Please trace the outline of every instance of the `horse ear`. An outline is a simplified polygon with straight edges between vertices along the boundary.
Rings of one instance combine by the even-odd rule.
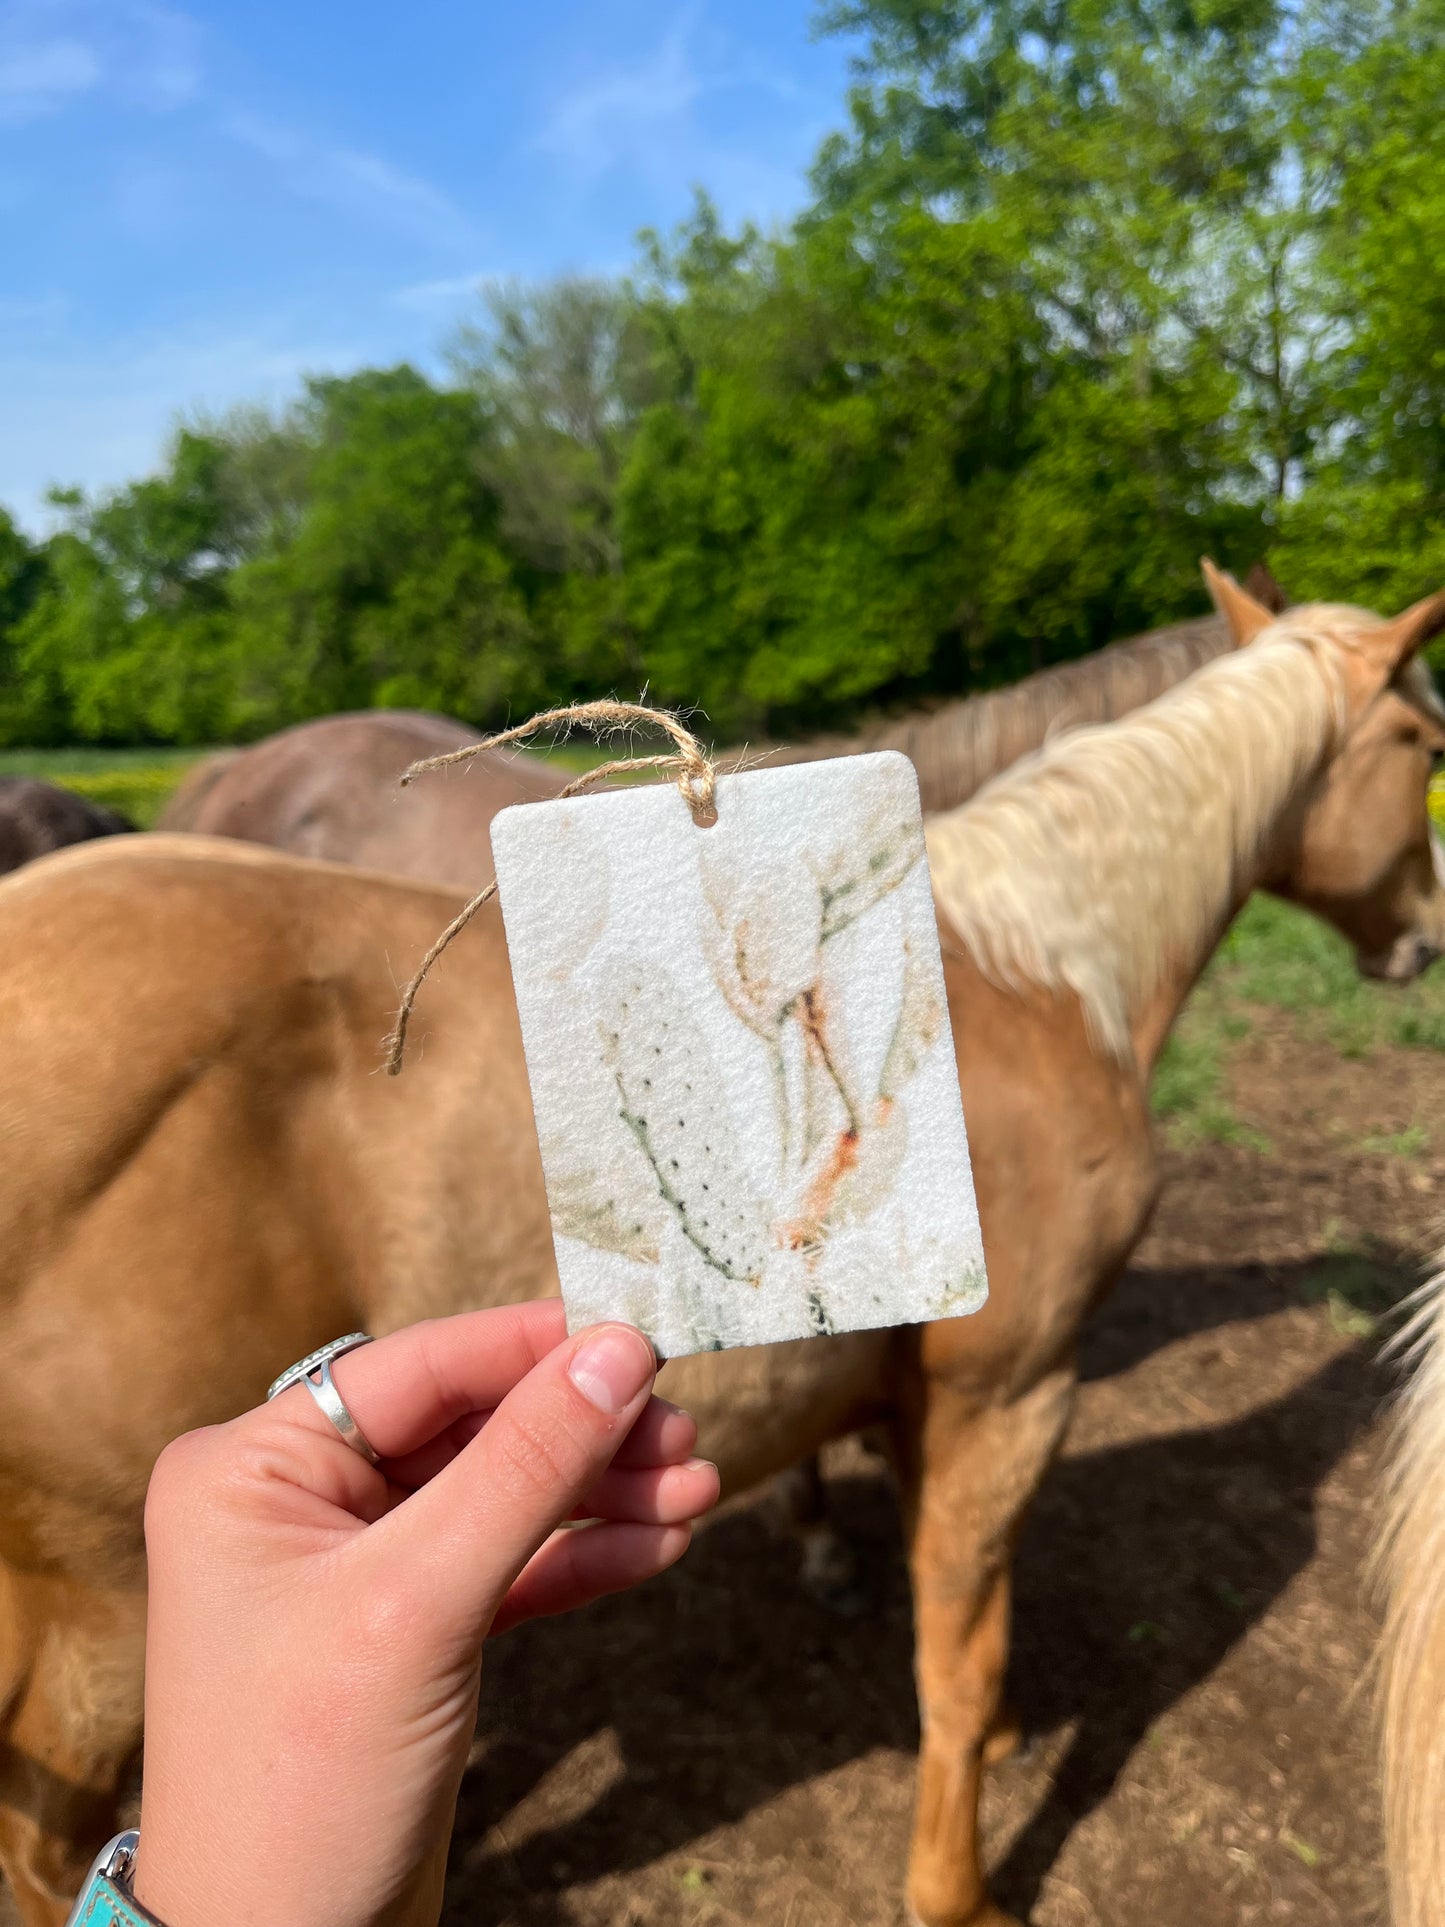
[[[1227,622],[1236,647],[1243,647],[1275,620],[1274,613],[1243,589],[1229,573],[1218,568],[1209,557],[1203,557],[1200,564],[1207,588],[1218,612]]]
[[[1388,622],[1363,632],[1359,638],[1359,647],[1383,682],[1388,683],[1395,675],[1426,643],[1445,630],[1445,589],[1422,599]]]
[[[1255,561],[1246,575],[1244,585],[1245,591],[1275,616],[1283,615],[1290,606],[1289,598],[1265,559],[1261,558]]]

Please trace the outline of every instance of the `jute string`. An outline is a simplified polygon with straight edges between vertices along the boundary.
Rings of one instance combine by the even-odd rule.
[[[559,798],[571,797],[615,775],[647,768],[670,772],[699,825],[715,820],[716,770],[696,738],[674,714],[643,705],[602,700],[543,711],[523,723],[458,750],[418,761],[400,778],[403,788],[422,774],[467,761],[484,751],[519,742],[552,727],[564,733],[573,725],[591,730],[599,739],[631,726],[648,725],[669,735],[676,746],[676,751],[610,761],[584,773],[559,791]],[[387,1073],[394,1076],[401,1071],[408,1027],[416,997],[432,966],[475,914],[498,891],[494,878],[465,905],[433,943],[404,991],[395,1024],[385,1044]]]

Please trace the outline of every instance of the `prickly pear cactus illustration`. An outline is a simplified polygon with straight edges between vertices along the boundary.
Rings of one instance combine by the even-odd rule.
[[[643,1263],[656,1264],[660,1258],[659,1230],[651,1210],[640,1210],[621,1196],[613,1171],[572,1167],[567,1161],[566,1148],[555,1141],[542,1147],[550,1214],[556,1231],[600,1250],[611,1251]]]
[[[566,891],[530,911],[546,984],[533,1009],[536,1035],[575,1039],[578,1001],[585,1007],[595,1048],[545,1050],[543,1163],[556,1234],[601,1254],[577,1298],[591,1313],[626,1311],[678,1351],[881,1324],[903,1303],[914,1317],[973,1307],[985,1288],[975,1240],[948,1209],[919,1227],[915,1181],[927,1188],[942,1086],[920,1080],[947,1028],[914,782],[906,768],[881,765],[862,783],[834,781],[824,804],[780,836],[764,811],[761,834],[694,831],[664,878],[673,920],[649,927],[645,872],[618,873],[613,907],[607,848],[570,840]]]
[[[682,1231],[707,1264],[734,1282],[757,1284],[767,1260],[766,1218],[750,1186],[714,1057],[671,975],[659,964],[639,962],[612,971],[598,1007],[604,1053],[616,1079],[621,1115],[651,1164],[661,1197],[677,1216]]]
[[[870,798],[845,836],[840,837],[817,871],[823,904],[822,939],[826,942],[858,920],[900,884],[924,854],[923,834],[915,813],[899,809],[897,797],[886,794]]]
[[[654,1175],[640,1149],[619,1129],[616,1081],[599,1057],[584,1054],[575,1062],[543,1061],[534,1067],[538,1115],[551,1121],[539,1137],[550,1212],[557,1231],[600,1250],[612,1251],[645,1263],[657,1263],[666,1229],[666,1212],[658,1194]],[[565,1021],[568,997],[558,990],[548,990],[554,1028]]]
[[[740,874],[732,855],[705,847],[698,864],[710,917],[704,920],[703,939],[714,979],[734,1014],[765,1041],[774,1042],[793,1004],[816,978],[823,912],[821,888],[807,864],[798,856],[782,859],[750,874]]]

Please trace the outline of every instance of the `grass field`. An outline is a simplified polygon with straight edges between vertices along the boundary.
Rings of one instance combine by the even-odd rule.
[[[162,749],[107,750],[79,749],[0,751],[0,775],[23,774],[41,777],[85,796],[88,800],[122,812],[143,828],[149,828],[185,772],[208,752],[197,749],[174,750]]]
[[[188,769],[212,752],[206,748],[78,749],[0,750],[0,775],[19,774],[34,775],[70,789],[99,804],[121,811],[143,829],[152,827],[163,806]],[[545,753],[566,768],[582,772],[610,753],[588,744],[570,743]]]
[[[1367,983],[1358,978],[1348,946],[1318,921],[1262,895],[1248,904],[1203,978],[1166,1049],[1155,1083],[1153,1104],[1173,1144],[1182,1147],[1216,1141],[1269,1153],[1269,1136],[1232,1106],[1227,1093],[1230,1053],[1249,1036],[1266,1013],[1287,1012],[1302,1040],[1328,1042],[1343,1058],[1365,1058],[1384,1046],[1445,1052],[1445,965],[1405,990]],[[208,752],[201,750],[75,750],[0,751],[0,773],[36,774],[117,810],[148,829],[185,771]],[[1432,1148],[1418,1126],[1377,1147],[1381,1155],[1415,1158]],[[600,751],[575,743],[554,753],[579,771],[597,759]],[[1444,784],[1431,800],[1438,820],[1445,829]]]

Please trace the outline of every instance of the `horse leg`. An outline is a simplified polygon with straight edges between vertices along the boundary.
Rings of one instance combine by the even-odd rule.
[[[912,1917],[923,1927],[1005,1927],[1010,1920],[988,1896],[979,1848],[977,1812],[982,1768],[1007,1733],[1001,1697],[1009,1640],[1009,1567],[1013,1542],[1023,1513],[1059,1443],[1071,1408],[1075,1377],[1072,1369],[1053,1372],[1006,1405],[985,1407],[946,1380],[924,1380],[917,1435],[900,1446],[915,1611],[916,1667],[922,1734],[908,1893]]]
[[[867,1603],[855,1550],[830,1516],[826,1483],[819,1460],[815,1455],[783,1471],[774,1482],[774,1492],[784,1520],[801,1547],[800,1581],[805,1591],[825,1608],[844,1617],[862,1613]]]
[[[61,1927],[95,1853],[116,1827],[117,1798],[124,1771],[139,1747],[142,1725],[145,1602],[141,1592],[99,1593],[63,1580],[22,1576],[0,1564],[0,1868],[9,1882],[25,1927]]]

